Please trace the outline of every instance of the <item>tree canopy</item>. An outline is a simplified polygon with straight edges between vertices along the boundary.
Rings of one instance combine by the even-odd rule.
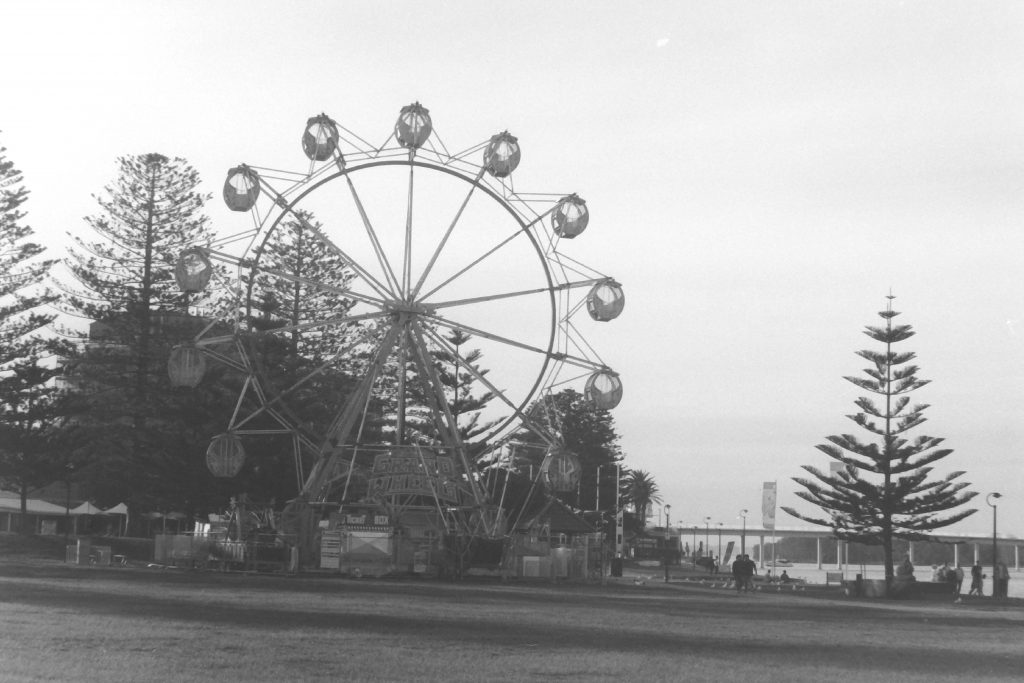
[[[598,469],[613,466],[622,461],[622,455],[613,417],[609,411],[597,407],[582,394],[572,389],[566,389],[558,393],[547,395],[530,407],[530,419],[554,436],[560,448],[573,454],[579,459],[581,470],[579,486],[576,491],[559,493],[559,498],[580,510],[595,510],[597,502]],[[547,452],[546,446],[537,435],[525,429],[519,432],[520,440],[527,445],[532,444],[536,447],[522,449],[523,459],[518,465],[520,470],[530,467],[539,468]],[[610,508],[611,497],[605,492],[604,507]]]

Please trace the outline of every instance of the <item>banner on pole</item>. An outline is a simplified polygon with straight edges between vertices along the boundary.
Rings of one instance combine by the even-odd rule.
[[[624,511],[620,509],[616,515],[616,530],[615,547],[616,557],[620,558],[623,556],[624,536]]]
[[[762,516],[763,520],[762,525],[765,529],[775,529],[776,491],[776,482],[765,482],[763,488],[762,511]]]

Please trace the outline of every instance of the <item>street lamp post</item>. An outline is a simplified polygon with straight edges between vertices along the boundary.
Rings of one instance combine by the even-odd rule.
[[[1001,593],[1001,588],[1000,581],[998,577],[997,556],[997,504],[991,501],[1001,498],[1001,493],[994,492],[987,495],[986,500],[987,504],[992,507],[993,513],[992,548],[993,555],[992,562],[992,573],[993,577],[992,598],[1000,597]]]
[[[742,519],[741,551],[741,555],[745,554],[745,535],[746,517],[748,513],[748,509],[742,509],[740,512],[740,516]]]
[[[669,583],[669,567],[671,559],[669,546],[670,536],[670,513],[671,505],[666,503],[665,508],[665,544],[664,551],[665,583]]]
[[[710,555],[709,547],[709,529],[711,517],[709,516],[704,518],[706,528],[704,549],[706,553]]]

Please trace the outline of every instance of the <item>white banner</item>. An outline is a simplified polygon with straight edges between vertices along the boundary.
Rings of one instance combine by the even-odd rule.
[[[765,482],[763,488],[762,511],[762,526],[766,529],[775,529],[776,491],[776,482]]]

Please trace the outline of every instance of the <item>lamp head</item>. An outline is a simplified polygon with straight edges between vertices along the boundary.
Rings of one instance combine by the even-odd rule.
[[[986,500],[987,504],[994,508],[996,507],[996,503],[993,503],[992,500],[1001,498],[1002,496],[999,492],[994,492],[987,495]]]

